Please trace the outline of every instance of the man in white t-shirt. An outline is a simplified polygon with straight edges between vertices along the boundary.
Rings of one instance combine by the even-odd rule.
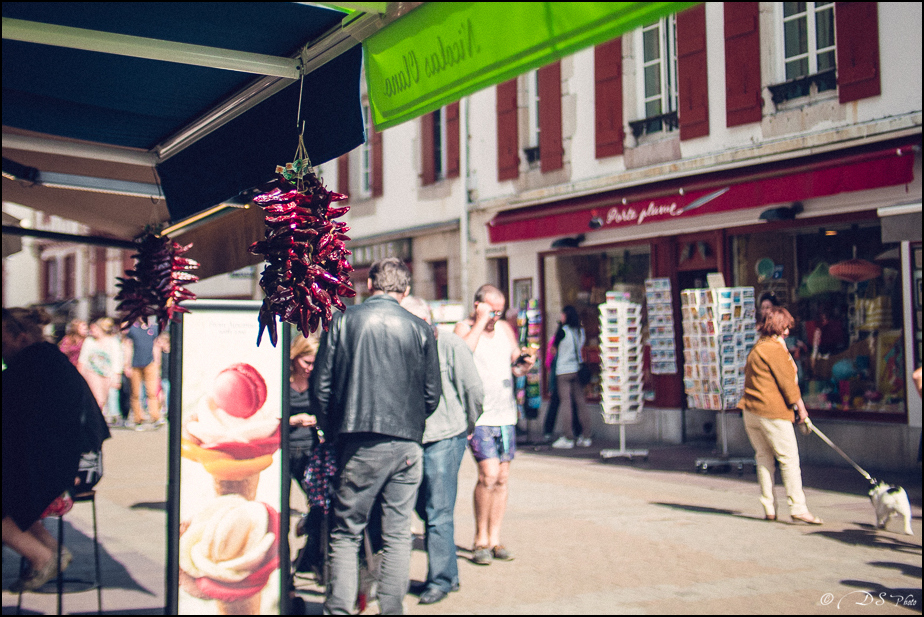
[[[462,338],[473,352],[475,363],[484,386],[484,414],[477,420],[474,432],[470,438],[470,446],[478,465],[478,480],[474,493],[474,506],[476,527],[473,551],[473,562],[480,565],[489,565],[493,559],[512,560],[511,554],[500,542],[500,530],[507,503],[509,466],[515,454],[515,426],[518,418],[513,389],[513,377],[525,375],[534,364],[536,358],[526,349],[520,350],[515,333],[504,319],[505,295],[493,285],[484,285],[475,293],[474,310],[468,318],[455,326],[455,333]]]

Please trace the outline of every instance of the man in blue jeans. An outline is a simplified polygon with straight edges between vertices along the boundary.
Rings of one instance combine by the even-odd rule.
[[[442,395],[438,408],[427,420],[423,438],[424,458],[424,478],[418,495],[416,511],[426,525],[426,548],[428,556],[428,572],[424,588],[419,597],[420,604],[431,604],[441,601],[448,593],[459,589],[459,581],[454,533],[454,510],[457,494],[458,473],[467,443],[467,439],[483,409],[484,390],[471,351],[462,339],[450,332],[440,332],[434,329],[438,347],[442,385]],[[401,306],[428,323],[432,321],[429,305],[420,298],[409,296],[401,301]]]
[[[410,293],[410,272],[403,262],[393,257],[372,264],[367,283],[372,296],[360,305],[350,307],[334,316],[329,331],[322,335],[312,378],[312,406],[319,424],[338,447],[340,473],[335,489],[329,554],[330,578],[324,610],[325,614],[352,614],[358,594],[358,556],[362,535],[377,499],[381,504],[383,552],[379,575],[378,598],[382,614],[403,614],[403,598],[408,589],[411,546],[410,520],[422,475],[422,440],[426,418],[436,409],[442,394],[437,346],[430,326],[401,307],[398,302]]]

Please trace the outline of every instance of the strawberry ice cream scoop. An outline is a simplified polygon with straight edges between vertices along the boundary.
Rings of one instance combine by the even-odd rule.
[[[232,416],[240,418],[248,418],[254,415],[265,403],[267,396],[267,390],[265,381],[258,371],[250,365],[245,363],[236,363],[223,370],[215,379],[213,390],[213,399],[216,405]]]

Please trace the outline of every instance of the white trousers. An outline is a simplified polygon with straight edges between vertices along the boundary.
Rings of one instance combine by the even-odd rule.
[[[749,439],[755,450],[758,480],[761,493],[760,501],[767,515],[776,515],[776,509],[774,493],[775,461],[779,462],[783,484],[787,495],[790,515],[805,515],[808,511],[803,491],[798,446],[792,421],[782,419],[769,419],[743,410],[744,425]]]

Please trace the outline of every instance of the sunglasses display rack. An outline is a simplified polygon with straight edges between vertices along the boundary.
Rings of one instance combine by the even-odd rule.
[[[684,354],[684,387],[690,409],[721,410],[735,408],[742,394],[744,385],[744,369],[748,352],[757,339],[754,292],[753,287],[690,289],[681,291],[681,306]]]
[[[607,301],[599,306],[601,351],[601,379],[603,418],[605,423],[620,425],[620,449],[603,449],[600,456],[604,459],[618,457],[648,457],[648,450],[625,450],[625,425],[637,422],[644,405],[643,362],[643,313],[641,305],[619,297],[613,292],[607,294]]]
[[[542,400],[541,391],[541,372],[542,362],[538,358],[532,369],[524,376],[516,378],[515,386],[517,405],[521,417],[531,421],[538,418]],[[541,313],[538,306],[538,300],[531,299],[524,302],[518,313],[517,319],[519,344],[521,348],[529,346],[534,349],[539,349],[542,323]]]

